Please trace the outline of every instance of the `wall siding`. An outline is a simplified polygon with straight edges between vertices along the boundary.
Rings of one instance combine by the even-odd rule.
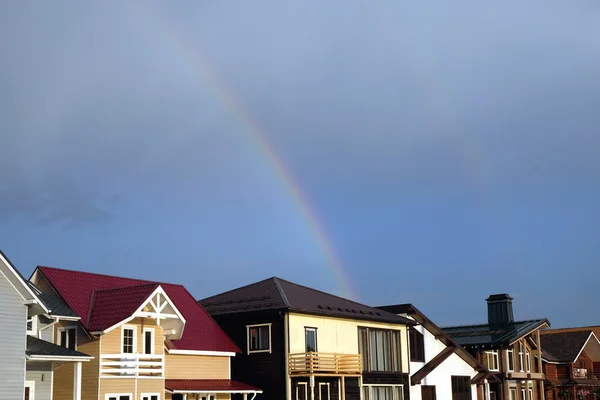
[[[251,313],[242,313],[229,316],[212,316],[230,337],[240,348],[242,352],[231,359],[232,379],[246,383],[262,389],[264,393],[256,395],[256,400],[279,400],[286,399],[286,374],[287,370],[284,337],[284,316],[277,311],[263,311]],[[262,323],[271,323],[271,339],[272,349],[271,353],[261,353],[247,354],[247,332],[246,325],[259,324]],[[233,399],[242,399],[242,395],[233,395]]]
[[[317,352],[332,353],[358,354],[358,327],[365,327],[396,330],[400,331],[402,364],[402,372],[409,372],[409,364],[406,328],[404,325],[336,318],[290,313],[289,316],[289,331],[290,353],[303,353],[305,350],[305,327],[312,327],[317,328]]]
[[[53,372],[52,363],[46,362],[27,362],[26,381],[35,381],[35,388],[34,390],[35,400],[52,400],[52,386]]]
[[[2,339],[0,342],[0,353],[2,356],[2,361],[0,364],[0,375],[2,382],[0,393],[0,400],[11,400],[24,398],[25,364],[26,330],[26,322],[27,308],[22,297],[14,288],[4,273],[0,272],[0,319],[2,322],[0,325],[0,335]]]
[[[167,354],[165,358],[165,375],[167,379],[229,379],[229,357],[219,356],[185,355],[181,355]]]
[[[133,400],[141,399],[141,393],[159,393],[162,399],[164,396],[164,379],[144,379],[122,378],[117,378],[113,379],[109,378],[104,378],[100,380],[100,393],[99,400],[104,400],[107,394],[114,394],[118,393],[127,394],[131,394]]]
[[[422,380],[420,385],[410,386],[410,400],[421,400],[422,396],[421,385],[436,386],[436,400],[452,400],[452,393],[451,376],[468,376],[472,378],[478,373],[460,357],[456,354],[452,354]],[[421,325],[414,326],[414,329],[424,335],[425,358],[425,362],[410,362],[410,369],[412,375],[446,348],[445,344],[439,340],[430,332]],[[477,400],[477,385],[472,385],[472,398]]]

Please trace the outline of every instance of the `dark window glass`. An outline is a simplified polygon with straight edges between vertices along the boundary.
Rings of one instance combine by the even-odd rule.
[[[451,376],[452,388],[452,400],[472,400],[471,391],[471,378],[467,376]]]
[[[124,328],[123,331],[123,353],[126,354],[132,354],[134,351],[133,347],[134,339],[134,330],[129,328]]]
[[[409,330],[410,350],[410,357],[411,361],[416,362],[425,362],[424,337],[420,332],[411,327]]]
[[[151,331],[145,331],[144,336],[145,334],[144,353],[147,354],[152,354],[152,340],[153,332]]]

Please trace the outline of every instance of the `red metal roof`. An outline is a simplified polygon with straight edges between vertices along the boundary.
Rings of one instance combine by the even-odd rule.
[[[90,331],[102,331],[109,328],[133,315],[159,286],[159,283],[153,283],[120,288],[94,291],[93,298],[91,302],[91,311],[87,326]]]
[[[54,268],[38,265],[38,269],[72,310],[81,318],[81,322],[85,328],[91,331],[92,325],[105,326],[127,312],[119,310],[120,306],[132,312],[123,319],[131,315],[138,307],[132,308],[137,301],[139,307],[144,299],[138,301],[144,293],[148,293],[147,297],[153,292],[148,289],[154,285],[160,285],[180,312],[186,321],[183,337],[179,340],[170,341],[170,348],[182,350],[235,352],[242,352],[239,348],[199,304],[189,292],[181,285],[163,283]],[[127,288],[127,290],[117,290],[118,297],[125,301],[126,306],[116,300],[112,302],[111,293],[105,291]],[[100,312],[100,316],[95,316],[96,312]]]
[[[231,380],[195,380],[173,379],[165,379],[165,389],[171,392],[224,392],[231,393],[254,392],[263,392],[259,389],[247,384]]]

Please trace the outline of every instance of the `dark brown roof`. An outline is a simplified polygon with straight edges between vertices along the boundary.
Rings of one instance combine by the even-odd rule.
[[[543,331],[541,336],[542,356],[544,360],[552,362],[575,362],[577,357],[587,342],[592,332],[591,330],[587,331],[568,332],[552,333],[547,333]]]
[[[482,346],[492,348],[498,347],[510,344],[522,337],[540,328],[545,325],[549,325],[548,319],[536,319],[538,320],[515,321],[515,322],[500,324],[489,324],[471,325],[448,327],[442,327],[442,330],[454,340],[458,344],[466,348]]]
[[[302,313],[352,319],[388,322],[409,325],[415,324],[412,320],[372,307],[304,286],[293,283],[277,277],[274,277],[225,292],[199,301],[203,308],[212,315],[219,315],[268,310],[285,310]]]

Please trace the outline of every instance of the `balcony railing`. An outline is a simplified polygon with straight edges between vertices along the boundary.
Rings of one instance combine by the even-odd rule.
[[[164,356],[151,354],[104,354],[100,356],[100,375],[104,377],[110,376],[115,377],[160,377],[164,376]]]
[[[589,369],[583,368],[573,368],[573,378],[578,379],[598,379],[598,376],[597,371],[593,371]]]
[[[360,354],[349,354],[327,353],[309,352],[311,353],[299,353],[289,354],[289,370],[290,374],[313,374],[318,375],[337,374],[360,375],[362,372],[362,359]]]

